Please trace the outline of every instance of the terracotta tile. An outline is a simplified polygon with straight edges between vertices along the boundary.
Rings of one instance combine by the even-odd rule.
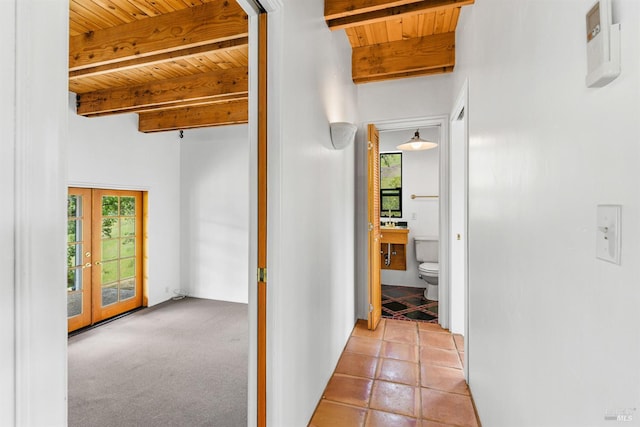
[[[389,327],[396,328],[394,327],[413,329],[411,330],[416,330],[417,324],[418,322],[402,320],[390,319],[386,319],[386,326]]]
[[[410,344],[400,343],[397,342],[383,341],[380,353],[380,357],[402,360],[418,363],[418,347],[414,345]]]
[[[461,366],[464,367],[465,354],[464,352],[460,352],[459,355]]]
[[[405,384],[413,386],[419,386],[419,369],[418,364],[401,360],[389,359],[380,359],[376,379]]]
[[[454,341],[457,349],[458,351],[463,352],[464,350],[464,338],[462,335],[458,334],[453,334]]]
[[[419,324],[417,325],[419,330],[426,330],[434,332],[449,333],[449,331],[445,329],[442,328],[439,324],[435,323],[421,322],[416,322]]]
[[[379,353],[381,345],[381,341],[376,339],[363,337],[358,337],[352,336],[349,340],[344,350],[352,352],[364,354],[377,357]]]
[[[378,339],[382,339],[384,333],[385,319],[382,319],[376,329],[372,331],[368,329],[368,324],[366,320],[359,319],[353,329],[352,336],[364,337]]]
[[[375,381],[373,387],[371,395],[370,408],[398,414],[406,415],[412,417],[416,417],[419,413],[419,389],[411,386],[382,381]]]
[[[464,377],[463,370],[428,364],[421,364],[421,386],[448,392],[463,394],[469,395],[469,390]]]
[[[422,330],[419,332],[420,342],[420,346],[430,346],[442,348],[447,349],[456,350],[455,344],[452,335],[450,334]]]
[[[334,374],[330,380],[325,390],[323,397],[325,399],[367,408],[369,401],[373,381],[369,379],[347,376],[339,374]]]
[[[319,404],[315,412],[309,425],[311,427],[359,427],[364,425],[366,413],[366,409],[362,408],[357,408],[323,400]]]
[[[461,426],[472,427],[477,427],[476,415],[469,396],[423,388],[421,389],[422,399],[422,418],[425,419]]]
[[[368,413],[365,427],[420,427],[420,421],[415,418],[406,417],[406,416],[379,411],[371,410]]]
[[[453,427],[449,424],[445,424],[433,421],[427,420],[421,420],[421,424],[418,424],[422,427]]]
[[[461,369],[462,367],[457,351],[427,346],[427,347],[420,347],[420,360],[421,364],[432,364],[440,366],[444,366],[454,368]]]
[[[417,343],[417,332],[415,328],[408,328],[404,327],[392,326],[387,322],[384,335],[384,340],[389,341],[400,342],[413,345]]]
[[[353,353],[345,351],[338,362],[335,372],[353,376],[369,378],[374,378],[378,360],[376,357],[357,353]]]

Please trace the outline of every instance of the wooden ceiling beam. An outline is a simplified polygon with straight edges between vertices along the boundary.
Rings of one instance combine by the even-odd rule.
[[[156,108],[169,108],[178,105],[191,105],[207,103],[214,101],[248,97],[248,71],[247,67],[243,67],[179,77],[152,82],[140,85],[120,87],[81,94],[77,94],[77,114],[85,116],[137,111],[143,111]]]
[[[244,48],[248,46],[248,37],[244,36],[220,42],[215,42],[199,46],[186,48],[158,54],[142,57],[138,57],[118,62],[85,68],[69,72],[69,80],[73,81],[84,78],[92,77],[134,69],[143,66],[156,65],[191,58],[206,53],[215,51],[216,53],[227,52],[236,49]]]
[[[400,17],[405,16],[435,12],[446,9],[474,4],[474,0],[429,0],[413,1],[407,0],[403,1],[381,0],[325,0],[325,19],[328,25],[331,30],[336,30],[372,24],[386,21],[392,18],[396,19]],[[342,9],[342,13],[337,13],[338,9],[338,5],[347,9]],[[327,14],[327,10],[335,12]],[[372,2],[376,7],[371,6]]]
[[[204,106],[198,106],[142,113],[139,114],[139,131],[147,133],[153,132],[217,126],[248,123],[248,100],[241,100],[224,103],[220,103]]]
[[[400,6],[407,5],[413,3],[419,2],[422,0],[325,0],[325,19],[332,19],[355,15],[362,13],[370,12]]]
[[[436,72],[445,72],[455,65],[455,32],[449,32],[440,34],[355,48],[353,48],[352,59],[352,74],[354,83],[359,83],[425,74],[432,74]]]
[[[73,71],[143,57],[165,53],[248,36],[248,19],[246,14],[235,1],[219,0],[209,3],[133,22],[70,37],[69,52],[69,70]]]
[[[355,83],[359,84],[373,82],[414,77],[423,76],[442,74],[453,72],[454,68],[453,66],[445,66],[447,67],[442,67],[423,70],[411,71],[391,74],[381,75],[374,75],[366,77],[360,77]]]

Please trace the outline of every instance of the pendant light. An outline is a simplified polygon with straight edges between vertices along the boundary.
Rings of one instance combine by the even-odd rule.
[[[425,140],[420,137],[419,130],[416,130],[415,134],[410,140],[405,143],[398,145],[397,149],[405,151],[414,151],[431,149],[437,147],[437,143]]]

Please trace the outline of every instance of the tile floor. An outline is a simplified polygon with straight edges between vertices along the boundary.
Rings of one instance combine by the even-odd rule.
[[[434,323],[438,323],[438,302],[424,299],[424,294],[425,288],[419,288],[384,284],[381,286],[382,296],[382,317],[403,320],[409,320],[422,321]]]
[[[451,334],[436,324],[388,319],[382,319],[376,331],[368,331],[366,321],[358,321],[311,420],[309,427],[441,427],[453,426],[466,427],[476,427],[480,426],[462,370],[464,356],[463,337]]]

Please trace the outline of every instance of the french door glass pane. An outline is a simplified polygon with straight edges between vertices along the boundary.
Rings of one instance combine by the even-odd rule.
[[[83,243],[82,226],[83,222],[82,211],[83,198],[79,195],[69,195],[67,207],[68,218],[67,239],[68,244],[67,249],[67,313],[68,317],[74,317],[83,313],[83,272],[82,268],[83,262]]]
[[[136,211],[140,208],[136,206],[136,198],[128,196],[110,196],[102,196],[101,205],[102,217],[101,239],[102,261],[101,277],[102,295],[102,307],[122,301],[136,297]]]
[[[117,283],[111,283],[113,284],[102,285],[102,306],[104,307],[118,302],[118,287]]]
[[[102,218],[102,232],[101,234],[103,239],[106,238],[115,238],[119,237],[119,218]]]
[[[73,317],[82,314],[82,292],[69,292],[68,295],[67,313],[68,317]]]
[[[124,280],[120,282],[120,293],[119,297],[121,301],[135,297],[135,279],[131,278],[131,279]]]

